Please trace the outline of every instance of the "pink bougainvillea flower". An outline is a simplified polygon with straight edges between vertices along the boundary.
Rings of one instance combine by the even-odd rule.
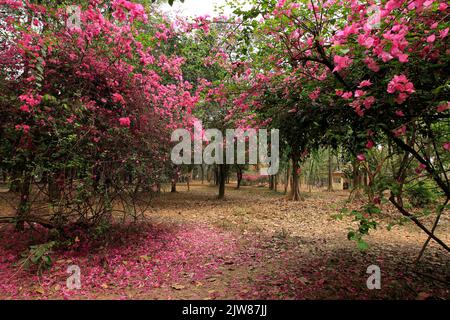
[[[380,68],[376,62],[373,58],[368,57],[364,59],[364,61],[369,69],[375,72],[377,72],[381,69]]]
[[[381,58],[383,62],[387,62],[393,59],[394,58],[390,53],[386,52],[382,52],[380,56],[380,58]]]
[[[446,142],[448,143],[444,143],[443,148],[448,151],[450,151],[450,142]]]
[[[128,117],[123,117],[119,119],[119,122],[122,127],[127,127],[129,128],[131,124],[130,118]]]
[[[393,131],[394,135],[397,137],[403,136],[406,132],[406,126],[401,126],[401,127],[394,130]]]
[[[442,1],[439,5],[439,7],[438,7],[440,11],[445,11],[448,7],[447,3],[443,2]]]
[[[362,90],[356,90],[354,96],[357,98],[364,96],[367,92]]]
[[[405,115],[403,111],[401,110],[396,110],[395,113],[398,117],[404,117]]]
[[[112,100],[114,103],[118,103],[124,105],[125,103],[125,101],[122,95],[118,93],[114,93],[113,95],[112,93]]]
[[[399,53],[398,58],[401,63],[407,63],[409,60],[409,56],[406,54],[400,54]]]
[[[394,0],[390,0],[386,2],[385,9],[391,11],[400,8],[401,4],[402,6],[403,1]]]
[[[364,105],[366,109],[370,109],[374,104],[376,102],[376,98],[372,96],[368,96],[370,97],[365,98],[363,102]]]
[[[113,17],[122,21],[124,21],[128,18],[130,22],[136,19],[143,22],[147,22],[147,16],[145,13],[144,7],[140,4],[125,0],[112,0],[112,6],[115,10],[113,13]],[[128,11],[128,15],[124,10],[124,9]]]
[[[399,95],[397,96],[395,100],[397,104],[401,104],[405,102],[407,100],[408,96],[406,93],[399,93]]]
[[[380,196],[375,196],[373,199],[373,203],[376,204],[380,204],[381,203],[381,199]]]
[[[67,122],[71,124],[73,123],[76,118],[76,116],[74,115],[70,116],[72,117],[67,118]]]
[[[19,99],[27,104],[31,107],[32,107],[36,106],[41,103],[42,99],[43,98],[39,95],[34,95],[30,93],[26,94],[24,94],[20,96],[19,95]]]
[[[436,38],[435,34],[433,34],[427,37],[427,42],[430,43],[431,43],[435,42]]]
[[[405,53],[396,46],[393,46],[390,51],[390,54],[394,57],[398,58],[398,59],[401,63],[405,63],[409,61],[409,58],[408,54]]]
[[[319,88],[321,87],[317,88],[312,92],[309,95],[310,99],[314,101],[318,99],[320,95],[321,89]]]
[[[344,69],[349,67],[352,64],[353,60],[347,56],[341,56],[337,55],[333,58],[335,66],[335,67],[333,70],[333,72],[337,72]]]
[[[372,85],[372,82],[369,80],[365,80],[363,81],[359,84],[359,88],[368,87]]]
[[[26,105],[23,105],[20,107],[20,111],[28,113],[32,112],[31,111],[28,105],[24,104]]]
[[[345,92],[342,94],[342,98],[347,100],[351,98],[352,98],[353,94],[352,92]]]
[[[355,101],[349,105],[352,106],[354,110],[357,114],[360,117],[364,116],[364,111],[361,107],[359,103],[360,102]]]
[[[374,44],[375,43],[375,39],[374,38],[369,36],[366,34],[360,34],[358,37],[358,43],[363,46],[367,48],[367,49],[371,48]]]
[[[416,173],[419,174],[426,168],[426,165],[425,165],[421,163],[415,170]]]
[[[22,125],[17,125],[15,126],[15,130],[18,131],[22,130],[24,133],[28,133],[30,129],[30,126],[29,125],[21,124]]]
[[[366,148],[368,149],[372,149],[374,146],[374,142],[371,140],[369,140],[366,144]]]
[[[357,160],[362,162],[363,161],[367,160],[366,159],[366,158],[364,154],[358,154],[357,156]]]
[[[437,107],[437,112],[443,112],[448,109],[450,108],[450,102],[449,102],[442,104]]]
[[[402,75],[395,75],[391,81],[389,82],[387,90],[388,93],[402,92],[410,94],[415,92],[414,84],[410,82],[405,75],[401,74]]]

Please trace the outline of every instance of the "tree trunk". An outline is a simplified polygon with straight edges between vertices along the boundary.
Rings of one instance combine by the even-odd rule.
[[[331,150],[329,150],[328,163],[328,186],[327,190],[328,192],[332,192],[333,191],[332,168],[332,157]]]
[[[212,179],[212,175],[211,168],[208,164],[206,171],[207,178],[207,182],[210,184]]]
[[[219,167],[216,165],[214,168],[214,183],[217,187],[220,183],[219,179],[220,179],[219,175],[220,175],[219,171]]]
[[[284,194],[287,194],[288,186],[289,188],[290,172],[290,167],[289,162],[286,170],[286,177],[284,189]]]
[[[239,165],[236,166],[237,170],[237,185],[236,189],[239,189],[241,184],[242,178],[243,177],[242,170]]]
[[[298,201],[302,199],[301,198],[299,186],[299,181],[298,168],[299,170],[298,161],[298,157],[296,156],[292,156],[292,179],[291,192],[290,199],[294,201]]]
[[[359,169],[358,161],[356,159],[352,161],[353,171],[353,184],[351,192],[349,198],[350,202],[356,199],[361,199],[362,197],[361,188],[362,178],[360,174]]]
[[[227,166],[224,164],[219,164],[218,167],[218,171],[217,169],[218,175],[219,193],[218,198],[220,199],[224,199],[225,195],[225,185],[227,174]]]
[[[273,175],[269,175],[269,189],[272,190],[274,189],[274,184],[273,182],[274,178],[273,180]]]
[[[201,183],[204,184],[204,168],[203,164],[200,165],[201,171]]]
[[[30,211],[30,200],[31,182],[32,178],[30,172],[24,172],[20,186],[20,200],[18,208],[16,215],[17,220],[16,229],[20,231],[24,229],[24,224],[28,215]]]
[[[193,174],[193,170],[190,170],[187,175],[186,178],[186,180],[188,191],[190,191],[190,181],[191,179]]]
[[[353,184],[352,189],[355,190],[359,189],[360,184],[360,180],[359,171],[357,160],[354,160],[352,164],[353,170]]]
[[[63,177],[64,173],[62,171],[55,174],[49,174],[48,179],[48,189],[49,201],[53,203],[58,202],[61,198],[62,188],[63,186],[61,185],[64,178]]]
[[[20,191],[20,182],[19,173],[15,171],[12,171],[11,176],[11,180],[10,185],[9,192],[11,192],[15,193]]]

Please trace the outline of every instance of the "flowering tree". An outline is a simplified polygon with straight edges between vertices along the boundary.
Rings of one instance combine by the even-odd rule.
[[[432,233],[450,197],[450,184],[448,178],[449,143],[448,108],[448,72],[449,68],[448,51],[448,4],[444,1],[413,1],[395,0],[383,1],[378,5],[374,0],[363,3],[356,1],[318,1],[255,0],[250,10],[237,9],[236,11],[248,25],[252,25],[255,38],[265,45],[263,49],[259,47],[256,53],[264,56],[265,62],[270,62],[270,67],[266,69],[266,77],[273,78],[275,74],[283,77],[278,86],[288,92],[296,91],[301,103],[292,113],[313,112],[323,113],[323,108],[332,109],[332,118],[342,127],[330,126],[335,133],[352,131],[356,138],[351,146],[355,153],[355,159],[363,164],[366,160],[366,153],[379,142],[386,141],[394,147],[396,153],[405,157],[399,162],[397,172],[387,187],[390,191],[389,199],[402,215],[413,221],[432,238],[449,251],[449,247]],[[441,191],[444,197],[443,204],[438,211],[435,225],[432,230],[428,229],[410,212],[403,206],[402,193],[407,167],[412,162],[417,165],[420,179],[431,179]],[[350,236],[358,240],[376,224],[370,219],[362,218],[360,229]],[[305,123],[302,130],[307,131],[314,128]],[[288,104],[282,104],[281,110],[286,110]]]
[[[138,192],[158,182],[168,161],[170,130],[182,125],[197,99],[191,93],[191,85],[183,79],[180,67],[184,60],[168,53],[167,46],[174,34],[167,23],[147,24],[149,19],[143,5],[123,0],[109,1],[86,1],[69,11],[65,8],[37,3],[7,0],[2,2],[1,30],[2,42],[1,58],[2,94],[0,109],[3,116],[1,125],[2,167],[9,171],[20,194],[16,220],[18,228],[25,222],[36,221],[48,226],[62,225],[74,219],[83,224],[97,224],[110,218],[115,200],[122,200],[124,214],[131,213],[136,216]],[[46,193],[54,204],[51,216],[43,222],[32,214],[32,195],[37,189],[43,190],[48,189]]]

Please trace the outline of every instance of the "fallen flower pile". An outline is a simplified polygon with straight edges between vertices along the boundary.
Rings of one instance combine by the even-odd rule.
[[[40,243],[47,237],[46,233],[38,229],[32,232],[31,238],[27,234],[15,233],[11,227],[1,231],[0,248],[0,296],[14,298],[31,298],[37,296],[41,299],[47,298],[69,298],[75,295],[76,297],[93,298],[106,292],[122,298],[126,298],[126,289],[132,289],[139,294],[167,283],[176,288],[180,277],[187,275],[194,281],[202,280],[215,271],[225,258],[236,249],[236,241],[229,234],[200,225],[170,226],[156,226],[144,225],[129,233],[117,232],[117,238],[109,244],[103,245],[85,238],[81,234],[74,237],[75,241],[70,251],[55,250],[52,256],[54,263],[50,269],[43,272],[42,277],[31,270],[20,270],[17,266],[21,253],[32,243]],[[82,286],[80,290],[69,290],[66,286],[66,279],[71,275],[66,271],[69,265],[78,265],[81,270],[81,282]]]

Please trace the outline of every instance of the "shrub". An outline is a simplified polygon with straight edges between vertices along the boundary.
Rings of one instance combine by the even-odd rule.
[[[417,183],[406,184],[405,189],[405,193],[407,198],[411,204],[415,207],[419,207],[421,208],[432,204],[436,202],[440,195],[435,185],[431,181],[427,180],[424,180]]]

